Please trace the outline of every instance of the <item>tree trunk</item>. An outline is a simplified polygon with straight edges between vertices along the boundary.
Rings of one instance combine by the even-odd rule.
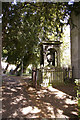
[[[32,75],[33,87],[35,87],[36,89],[37,85],[37,68],[33,68],[32,71]]]
[[[40,54],[40,66],[43,65],[44,67],[44,60],[43,49],[43,45],[41,45]]]
[[[23,68],[23,73],[26,73],[26,68]]]
[[[9,63],[8,63],[3,73],[5,74],[6,73],[9,66]]]
[[[22,63],[20,63],[20,65],[19,63],[13,72],[16,73],[18,68],[20,67]]]

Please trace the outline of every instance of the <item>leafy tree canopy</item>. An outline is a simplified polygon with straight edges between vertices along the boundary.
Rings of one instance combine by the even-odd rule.
[[[17,2],[17,4],[10,3],[6,2],[8,3],[2,3],[3,21],[2,25],[3,43],[3,58],[6,58],[6,61],[9,63],[13,64],[17,64],[21,63],[22,60],[24,64],[24,66],[27,66],[32,63],[33,64],[37,64],[39,61],[39,43],[43,41],[50,41],[49,36],[52,36],[53,34],[53,40],[60,40],[62,36],[63,30],[63,28],[62,30],[64,24],[69,24],[69,20],[71,12],[72,11],[76,8],[75,12],[78,14],[77,8],[78,9],[80,9],[80,1],[79,3],[75,3],[72,5],[67,4],[69,3],[62,3],[56,2],[58,3],[46,2],[35,3],[33,2],[28,2],[20,3],[22,2]],[[64,20],[66,19],[67,21],[65,22]]]

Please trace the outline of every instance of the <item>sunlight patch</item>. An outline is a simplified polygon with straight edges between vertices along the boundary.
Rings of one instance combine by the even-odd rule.
[[[2,110],[0,110],[0,114],[2,114]]]
[[[68,105],[64,105],[63,107],[68,108]]]
[[[66,104],[77,104],[77,101],[75,100],[67,99],[65,100]]]
[[[16,89],[21,89],[21,87],[16,87]]]
[[[16,101],[19,101],[23,99],[25,97],[21,96],[18,96],[18,98],[16,98]]]
[[[36,100],[37,98],[37,100],[41,98],[37,97]]]
[[[31,113],[39,113],[41,110],[36,107],[33,108],[35,109],[32,109]]]
[[[12,95],[14,93],[6,93],[6,92],[3,94]]]
[[[11,102],[11,105],[18,104],[15,102]]]
[[[45,90],[39,90],[41,91],[37,91],[37,94],[47,93],[49,91]]]
[[[23,103],[27,103],[27,101],[25,100],[23,100]]]
[[[17,92],[17,90],[12,88],[11,91],[13,91]]]
[[[37,94],[41,94],[41,91],[38,91]]]
[[[56,89],[51,86],[48,88],[51,92],[54,92],[54,95],[55,93],[57,98],[61,98],[61,99],[65,98],[67,94],[66,94],[63,92]]]
[[[44,104],[46,104],[48,106],[52,105],[49,103],[44,102]]]
[[[74,111],[73,111],[70,113],[77,115],[78,115],[78,113]]]
[[[27,90],[32,91],[34,90],[35,92],[35,88],[29,87],[30,88]]]
[[[31,112],[32,108],[33,107],[29,106],[24,108],[23,108],[21,112],[25,115]]]
[[[49,86],[48,89],[53,92],[57,92],[59,91],[51,86]]]
[[[13,117],[16,117],[18,115],[17,112],[14,112],[13,115]]]
[[[63,111],[64,110],[57,109],[58,113],[62,115]]]
[[[47,108],[51,113],[55,112],[53,110],[53,107],[49,106]]]
[[[39,113],[41,110],[36,107],[33,107],[29,106],[24,108],[20,111],[25,115],[29,113]]]
[[[46,93],[47,92],[49,91],[46,90],[41,90]]]
[[[16,104],[20,101],[24,99],[24,98],[25,97],[21,96],[16,97],[18,98],[14,97],[14,101],[10,104]]]

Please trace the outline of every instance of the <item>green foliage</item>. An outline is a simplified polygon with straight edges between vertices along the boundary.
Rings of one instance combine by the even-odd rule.
[[[75,82],[77,86],[77,92],[78,104],[79,112],[78,113],[79,119],[80,117],[80,79],[76,79]]]
[[[19,3],[19,1],[16,5],[11,3],[3,3],[3,10],[2,8],[3,14],[3,25],[2,29],[3,35],[3,58],[6,59],[7,62],[13,64],[17,64],[23,61],[25,67],[32,63],[33,64],[37,65],[39,62],[39,51],[38,46],[41,40],[42,41],[48,40],[48,35],[52,33],[54,33],[58,38],[62,37],[60,35],[63,24],[60,22],[59,18],[63,18],[62,7],[61,9],[62,4],[44,3]],[[63,7],[64,9],[66,8],[64,7]],[[55,10],[57,11],[54,11]],[[5,52],[6,51],[8,52]]]
[[[3,43],[3,45],[2,56],[4,60],[6,57],[6,61],[11,64],[19,64],[22,60],[25,68],[30,64],[34,64],[36,67],[39,63],[39,43],[43,41],[56,40],[61,40],[59,39],[63,36],[62,32],[63,34],[64,19],[66,18],[68,19],[69,17],[70,10],[72,9],[72,6],[69,6],[68,3],[62,3],[56,2],[58,3],[46,2],[39,2],[41,3],[35,2],[37,3],[31,2],[17,2],[17,4],[13,4],[8,2],[6,3],[2,3],[3,22],[2,25]],[[67,25],[68,23],[68,21],[67,20]]]
[[[79,112],[79,119],[80,117],[80,99],[78,100]]]

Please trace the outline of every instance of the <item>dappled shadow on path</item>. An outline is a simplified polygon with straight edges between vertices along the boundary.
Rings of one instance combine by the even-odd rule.
[[[3,84],[3,108],[3,112],[2,117],[5,118],[66,118],[76,118],[77,120],[77,111],[78,113],[77,107],[76,100],[71,100],[70,96],[67,94],[63,92],[58,90],[58,89],[50,87],[48,88],[39,88],[39,87],[36,89],[30,86],[24,85],[23,84],[20,77],[17,77],[17,80],[15,77],[9,78],[5,77]]]

